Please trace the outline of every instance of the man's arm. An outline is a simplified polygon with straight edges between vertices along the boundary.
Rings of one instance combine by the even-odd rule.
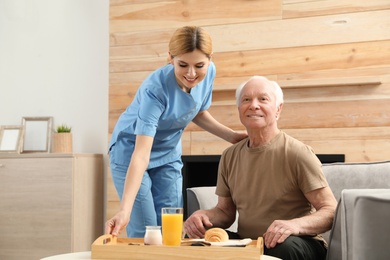
[[[214,208],[207,210],[199,210],[195,212],[185,221],[184,225],[184,229],[187,235],[191,238],[203,238],[205,233],[207,229],[214,226],[215,227],[226,228],[230,227],[235,220],[236,214],[236,208],[231,197],[220,197],[219,195],[217,204]]]
[[[275,220],[269,227],[262,237],[264,237],[265,245],[269,248],[273,248],[276,244],[284,242],[286,238],[292,235],[314,235],[322,233],[330,229],[332,225],[337,204],[337,202],[332,192],[329,187],[325,187],[306,193],[305,195],[309,202],[313,205],[316,210],[313,214],[299,218],[288,220]]]
[[[320,234],[325,232],[331,229],[337,205],[337,202],[330,188],[328,187],[323,188],[312,191],[305,194],[306,197],[316,210],[313,214],[300,218],[300,234],[305,235],[316,234]]]

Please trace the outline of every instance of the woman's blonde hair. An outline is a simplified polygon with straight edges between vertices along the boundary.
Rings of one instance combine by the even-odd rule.
[[[170,40],[169,45],[169,51],[172,58],[176,56],[191,52],[197,49],[201,51],[210,59],[212,55],[212,40],[209,34],[205,30],[200,27],[194,26],[186,26],[176,30]]]

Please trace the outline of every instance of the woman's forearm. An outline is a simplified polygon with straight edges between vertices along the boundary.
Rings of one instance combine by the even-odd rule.
[[[126,212],[130,214],[137,194],[139,189],[145,172],[149,163],[151,149],[153,141],[153,138],[148,136],[137,136],[135,148],[126,174],[126,178],[123,191],[121,203],[121,210]]]
[[[205,110],[198,113],[198,114],[193,120],[194,123],[203,129],[227,141],[233,143],[234,141],[234,137],[235,131],[227,127],[216,120],[209,112]]]

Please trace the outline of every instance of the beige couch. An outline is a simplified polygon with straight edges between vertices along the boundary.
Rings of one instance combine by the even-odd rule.
[[[343,259],[364,259],[358,256],[353,254],[353,248],[357,249],[361,249],[362,243],[367,244],[364,239],[366,237],[373,237],[368,235],[353,238],[353,233],[357,234],[363,232],[355,227],[362,226],[354,222],[355,206],[356,201],[364,201],[367,203],[360,203],[368,208],[368,202],[379,200],[382,204],[386,204],[388,198],[390,202],[390,161],[384,161],[382,162],[360,163],[343,163],[323,164],[323,171],[336,198],[339,202],[334,224],[331,231],[324,234],[325,238],[329,244],[328,259],[334,260]],[[215,187],[187,188],[187,211],[189,215],[197,209],[207,209],[216,205],[217,197],[215,194]],[[381,242],[390,236],[390,225],[386,225],[380,229],[374,224],[384,222],[384,216],[390,215],[390,206],[378,208],[378,215],[371,209],[370,213],[378,218],[369,221],[380,234],[376,234]],[[376,243],[371,243],[373,247],[370,254],[381,252],[382,256],[374,255],[366,259],[390,259],[390,245],[384,248],[377,240]],[[237,227],[236,221],[228,230],[236,231]],[[364,207],[359,205],[359,213],[364,214]],[[359,215],[358,220],[363,222],[364,217]],[[387,258],[380,258],[385,255]],[[359,241],[354,244],[353,241]]]

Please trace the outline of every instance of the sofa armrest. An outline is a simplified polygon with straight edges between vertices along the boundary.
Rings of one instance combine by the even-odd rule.
[[[186,192],[187,196],[187,213],[189,217],[194,211],[201,209],[210,209],[216,206],[218,201],[218,197],[215,193],[216,187],[214,186],[210,186],[212,187],[197,187],[187,188]],[[237,213],[235,222],[230,226],[227,230],[234,232],[237,232],[237,225],[238,213]]]
[[[215,193],[216,186],[213,186],[209,187],[199,187],[187,188],[187,212],[189,217],[194,211],[201,209],[209,209],[214,207],[217,203],[217,196]]]
[[[353,236],[354,231],[353,226],[354,226],[355,218],[354,220],[355,203],[358,198],[362,196],[390,196],[390,189],[346,189],[342,191],[340,200],[339,201],[332,229],[330,234],[329,243],[329,247],[327,257],[327,259],[332,260],[344,259],[349,260],[356,259],[352,258]]]
[[[389,223],[390,217],[390,189],[386,194],[366,195],[357,197],[355,204],[353,230],[353,235],[352,239],[353,243],[352,248],[352,255],[353,259],[373,259],[380,260],[389,259],[390,253],[389,245],[390,235],[390,227]]]

